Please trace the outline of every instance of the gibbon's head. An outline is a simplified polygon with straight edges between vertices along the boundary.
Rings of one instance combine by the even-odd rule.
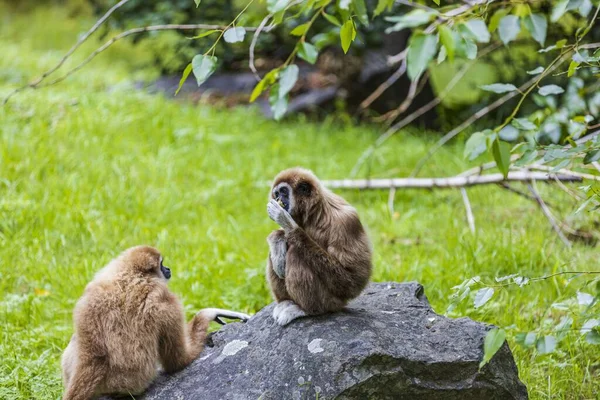
[[[297,167],[281,171],[275,178],[271,190],[270,197],[278,201],[280,205],[294,217],[304,216],[304,214],[309,213],[312,208],[321,201],[323,189],[317,177],[309,170]]]
[[[163,265],[163,258],[158,250],[149,246],[138,246],[126,250],[120,257],[122,262],[121,265],[125,266],[128,270],[150,276],[155,276],[161,279],[169,280],[171,276],[171,270],[167,267]]]

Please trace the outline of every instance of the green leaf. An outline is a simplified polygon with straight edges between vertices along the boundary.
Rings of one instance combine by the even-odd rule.
[[[454,41],[454,37],[451,30],[445,25],[442,24],[438,26],[438,30],[440,41],[443,46],[450,61],[452,62],[454,59],[455,50],[456,46]]]
[[[573,319],[570,317],[566,316],[561,319],[561,320],[559,324],[555,327],[554,331],[555,331],[557,335],[559,340],[561,340],[567,335],[571,328],[573,323]]]
[[[490,20],[489,27],[489,32],[491,33],[495,32],[498,28],[501,19],[508,14],[509,10],[505,8],[499,8],[494,14],[491,18]]]
[[[595,345],[600,345],[600,333],[596,330],[592,330],[586,334],[585,338],[588,343]]]
[[[325,13],[323,13],[323,16],[331,23],[337,26],[341,27],[342,24],[341,23],[335,16]]]
[[[303,41],[298,44],[298,56],[311,64],[315,63],[318,57],[318,51],[316,47],[309,43]]]
[[[563,14],[567,11],[567,7],[570,0],[560,0],[555,3],[555,4],[551,14],[551,22],[557,22]]]
[[[425,24],[431,21],[438,13],[434,11],[431,11],[419,9],[416,9],[412,11],[407,13],[400,16],[396,16],[386,17],[385,20],[391,22],[395,22],[395,25],[385,30],[384,32],[388,34],[392,32],[400,31],[406,28],[412,28],[420,26]]]
[[[492,153],[495,160],[498,168],[505,178],[508,176],[509,169],[510,165],[510,146],[508,143],[500,141],[499,139],[495,139],[492,145]]]
[[[580,64],[581,63],[573,60],[570,64],[568,70],[568,74],[567,76],[569,77],[573,76],[577,69]]]
[[[476,58],[477,54],[477,45],[471,40],[467,39],[464,43],[465,55],[469,60],[473,60]]]
[[[199,5],[200,5],[201,1],[202,0],[194,0],[196,7],[197,9]]]
[[[506,45],[517,37],[521,29],[518,16],[512,15],[508,15],[503,17],[500,21],[498,30],[501,41]]]
[[[545,354],[552,353],[556,348],[557,342],[555,337],[550,335],[549,335],[538,338],[536,344],[536,348],[539,354]]]
[[[552,84],[550,85],[543,86],[539,88],[538,92],[541,96],[545,96],[553,94],[560,94],[564,92],[564,89],[559,86]]]
[[[364,0],[352,0],[353,7],[358,20],[359,20],[362,25],[367,26],[369,25],[369,20],[366,6]]]
[[[189,38],[190,39],[197,39],[205,37],[217,32],[221,32],[222,31],[217,29],[213,29],[204,32],[196,36]]]
[[[290,0],[267,0],[267,10],[271,13],[276,13],[285,9],[289,1]]]
[[[484,356],[482,361],[480,362],[479,366],[480,370],[484,365],[488,363],[496,353],[503,345],[506,337],[506,332],[502,329],[494,328],[488,331],[484,340]]]
[[[414,81],[420,77],[424,73],[427,68],[429,63],[434,57],[437,52],[437,38],[436,36],[419,32],[415,32],[410,36],[409,45],[407,56],[407,73],[409,78]]]
[[[534,39],[541,45],[539,46],[544,46],[546,38],[547,32],[547,21],[545,16],[541,14],[529,14],[524,19],[524,24],[526,28],[530,33]]]
[[[474,308],[479,308],[486,304],[492,297],[494,293],[494,289],[489,287],[485,288],[483,288],[477,291],[475,295],[474,304]]]
[[[350,46],[356,34],[355,28],[352,19],[348,19],[342,26],[340,30],[340,34],[341,44],[344,53],[347,53]]]
[[[295,27],[290,33],[291,35],[296,36],[303,36],[310,26],[310,23],[305,23]]]
[[[279,97],[283,97],[287,95],[291,91],[295,84],[298,78],[299,70],[298,66],[293,64],[286,67],[280,72],[279,77]]]
[[[250,98],[250,102],[254,102],[264,91],[269,86],[275,83],[279,73],[279,69],[275,68],[265,75],[261,81],[256,85],[251,94]]]
[[[525,118],[514,118],[511,122],[513,126],[520,130],[527,131],[533,130],[537,129],[537,126],[532,122]]]
[[[185,82],[192,71],[192,63],[189,63],[184,70],[177,89],[175,93],[175,97],[178,94],[182,87]]]
[[[269,100],[273,114],[273,118],[276,120],[280,120],[285,114],[287,110],[288,104],[287,96],[281,97],[279,95],[280,90],[279,87],[279,83],[272,86],[270,93]]]
[[[338,8],[342,10],[349,10],[351,2],[351,0],[338,0]]]
[[[490,91],[496,93],[503,93],[510,92],[518,90],[518,89],[514,84],[494,83],[496,84],[492,84],[480,86],[481,89],[486,91]]]
[[[506,125],[505,127],[501,129],[498,133],[499,138],[504,141],[509,142],[515,141],[519,136],[519,130],[513,126],[511,125]]]
[[[527,74],[534,75],[538,75],[544,72],[545,68],[541,66],[538,67],[530,71],[527,71]]]
[[[459,25],[459,30],[463,35],[463,37],[482,43],[488,43],[491,36],[484,20],[479,18],[471,19],[464,23]]]
[[[235,28],[230,28],[226,30],[223,36],[224,40],[228,43],[232,43],[243,42],[246,32],[245,28],[241,27],[233,27]]]
[[[593,150],[585,154],[585,156],[583,162],[585,164],[589,164],[596,161],[600,160],[600,150]]]
[[[476,132],[470,136],[466,143],[464,153],[464,157],[471,161],[475,159],[480,155],[484,153],[487,149],[487,137],[484,132]]]
[[[390,11],[394,3],[394,0],[378,0],[377,6],[376,7],[374,11],[374,15],[372,16],[376,17],[378,16],[385,11]]]
[[[556,44],[543,49],[541,49],[537,52],[540,53],[544,53],[548,52],[552,50],[560,49],[564,47],[566,45],[567,41],[566,39],[563,39],[558,41],[557,40]]]
[[[217,67],[217,58],[213,56],[208,56],[200,54],[195,56],[192,60],[192,64],[193,72],[196,78],[198,86],[205,82],[215,71]]]

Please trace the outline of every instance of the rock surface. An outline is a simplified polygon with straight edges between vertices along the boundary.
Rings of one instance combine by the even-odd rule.
[[[264,308],[247,323],[231,323],[215,333],[200,358],[185,370],[170,376],[161,376],[142,398],[149,400],[162,399],[393,399],[527,399],[526,387],[519,381],[517,369],[506,342],[489,364],[479,371],[478,364],[482,358],[484,336],[491,327],[466,318],[448,319],[433,312],[424,294],[423,287],[417,283],[378,283],[371,285],[342,312],[332,315],[299,319],[284,327],[277,326],[271,316],[273,305]]]

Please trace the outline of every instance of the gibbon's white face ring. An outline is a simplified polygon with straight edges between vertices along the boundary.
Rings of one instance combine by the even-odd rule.
[[[290,215],[294,208],[295,204],[293,192],[291,186],[285,182],[280,182],[277,186],[273,188],[272,194],[273,198],[279,202],[283,203],[283,207]]]

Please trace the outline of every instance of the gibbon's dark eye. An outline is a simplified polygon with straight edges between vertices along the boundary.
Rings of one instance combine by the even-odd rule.
[[[306,182],[300,182],[297,189],[300,194],[306,196],[310,195],[312,189],[310,184]]]
[[[163,275],[167,280],[170,279],[171,275],[171,270],[167,267],[162,264],[162,262],[161,261],[160,268],[161,272]]]

